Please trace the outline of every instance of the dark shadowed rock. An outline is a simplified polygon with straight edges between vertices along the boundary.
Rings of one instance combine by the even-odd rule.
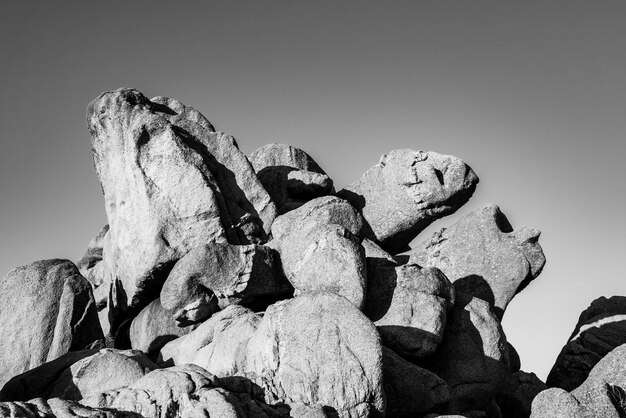
[[[102,94],[88,106],[87,116],[95,167],[103,189],[110,230],[103,251],[103,259],[111,276],[121,282],[120,291],[109,310],[123,320],[129,307],[136,310],[154,299],[173,264],[191,249],[210,242],[229,242],[239,244],[263,241],[274,216],[275,208],[258,180],[252,167],[230,136],[214,132],[206,119],[193,109],[167,98],[156,98],[152,102],[135,89],[122,89]]]
[[[245,358],[248,341],[258,326],[261,316],[244,307],[236,305],[232,305],[218,312],[199,326],[192,332],[168,343],[161,349],[159,363],[165,366],[180,365],[191,363],[202,367],[218,377],[245,373]]]
[[[179,323],[185,325],[203,321],[218,310],[233,304],[259,305],[263,308],[276,300],[291,295],[292,289],[282,273],[276,251],[268,247],[257,245],[236,245],[213,243],[193,249],[176,263],[161,290],[161,303]]]
[[[98,319],[90,284],[82,277],[74,264],[68,260],[53,259],[35,262],[15,269],[8,273],[0,282],[0,388],[13,377],[49,361],[53,360],[70,351],[83,349],[95,342],[104,338]]]
[[[453,282],[456,289],[488,301],[496,308],[496,312],[501,317],[511,299],[539,275],[545,263],[545,258],[541,247],[537,241],[541,232],[524,227],[514,230],[496,205],[489,205],[465,216],[455,224],[436,233],[429,239],[416,246],[411,252],[411,261],[423,266],[438,267]]]
[[[551,387],[559,387],[567,391],[571,391],[583,383],[594,366],[606,355],[615,348],[626,343],[626,297],[620,296],[614,296],[610,298],[601,297],[593,301],[589,307],[582,312],[574,330],[568,341],[559,354],[553,367],[548,376],[546,384]]]
[[[250,159],[259,179],[274,201],[281,214],[294,209],[312,199],[334,192],[333,183],[329,177],[309,155],[302,150],[289,145],[279,144],[268,144],[258,149],[251,154]]]
[[[302,233],[294,229],[288,236],[283,236],[278,246],[284,273],[294,288],[296,296],[309,292],[330,292],[343,296],[360,309],[364,305],[366,286],[366,264],[364,251],[356,237],[341,225],[329,224],[312,229],[305,229]]]
[[[279,302],[269,307],[248,344],[246,359],[246,375],[263,389],[268,403],[298,403],[327,406],[334,409],[340,417],[376,417],[384,415],[384,402],[382,368],[382,353],[378,334],[373,324],[345,298],[329,293],[306,294],[287,301]]]
[[[407,418],[419,416],[432,412],[444,412],[451,398],[451,391],[445,382],[433,373],[408,362],[390,349],[383,347],[383,365],[384,387],[387,404],[386,416],[401,418]]]
[[[541,392],[547,388],[545,384],[533,373],[527,373],[520,370],[509,375],[497,395],[496,400],[503,417],[510,418],[528,418],[531,413],[531,406],[534,398]]]
[[[162,347],[170,341],[179,337],[187,334],[197,327],[194,325],[184,327],[180,327],[169,311],[165,310],[161,304],[160,299],[156,299],[143,309],[138,316],[134,318],[130,327],[129,334],[132,349],[140,350],[151,356],[156,355]]]
[[[347,200],[359,210],[369,225],[374,236],[384,248],[394,254],[407,249],[409,242],[431,223],[435,220],[454,212],[470,198],[478,182],[478,178],[471,168],[458,158],[432,152],[416,151],[404,149],[392,151],[382,156],[380,162],[371,168],[358,180],[337,193],[339,197]]]
[[[458,413],[474,410],[484,410],[488,408],[509,373],[507,346],[506,339],[499,321],[488,302],[457,291],[455,306],[448,318],[444,337],[437,354],[434,365],[436,374],[448,383],[452,391],[452,399],[449,412]]]
[[[418,359],[426,357],[435,352],[443,337],[447,314],[454,305],[454,289],[443,273],[435,268],[423,269],[416,264],[398,266],[391,261],[374,263],[368,259],[368,292],[364,313],[374,322],[378,329],[384,344],[405,357]]]

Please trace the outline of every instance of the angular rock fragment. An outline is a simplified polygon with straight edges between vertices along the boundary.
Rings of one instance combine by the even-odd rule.
[[[156,299],[143,309],[132,321],[129,332],[129,336],[132,348],[136,350],[140,350],[151,356],[156,356],[162,347],[170,341],[187,334],[195,329],[197,325],[192,325],[181,328],[172,316],[170,312],[164,309],[161,304],[160,299]]]
[[[465,216],[455,224],[436,233],[429,239],[416,246],[411,252],[411,261],[424,266],[439,268],[454,284],[456,289],[488,301],[495,307],[496,312],[501,317],[509,302],[535,278],[539,275],[546,261],[541,247],[537,241],[541,232],[524,227],[514,230],[504,215],[496,205],[489,205]]]
[[[87,249],[82,257],[76,264],[77,267],[82,275],[95,287],[100,285],[98,277],[99,275],[94,272],[94,270],[98,264],[102,261],[103,251],[104,239],[109,229],[109,225],[107,223],[92,240],[89,244]]]
[[[366,282],[366,263],[364,251],[356,237],[340,225],[322,225],[314,229],[306,230],[302,233],[295,232],[283,237],[279,245],[280,256],[284,272],[295,290],[294,295],[298,295],[309,292],[331,292],[345,297],[358,308],[362,308],[365,300]]]
[[[259,179],[277,206],[279,213],[284,213],[300,206],[311,199],[329,194],[334,192],[333,183],[329,177],[309,155],[302,150],[289,145],[281,144],[268,144],[256,150],[250,155],[250,159]]]
[[[176,263],[161,290],[161,303],[182,326],[203,321],[218,310],[233,304],[254,304],[264,307],[277,300],[290,295],[293,290],[282,273],[277,255],[273,249],[258,245],[236,245],[213,243],[194,248]]]
[[[376,325],[384,344],[405,357],[416,359],[424,358],[434,353],[443,338],[447,315],[454,305],[454,288],[442,272],[435,268],[423,269],[415,264],[398,266],[390,262],[386,264],[379,263],[373,267],[369,262],[368,269],[368,288],[367,299],[364,312]]]
[[[246,375],[263,389],[268,404],[285,403],[299,403],[326,406],[334,409],[339,417],[374,417],[383,416],[385,407],[383,389],[382,364],[382,354],[379,337],[374,326],[363,314],[344,298],[330,293],[303,294],[293,299],[276,303],[268,308],[256,331],[248,343],[246,358]]]
[[[626,343],[626,297],[620,296],[614,296],[610,298],[601,297],[593,301],[589,307],[582,312],[573,332],[568,341],[559,354],[554,365],[547,378],[547,385],[551,387],[559,387],[567,391],[572,391],[583,383],[595,365],[614,348]]]
[[[0,388],[11,378],[46,362],[53,360],[70,351],[80,350],[104,338],[99,324],[91,287],[86,279],[82,277],[74,264],[68,260],[53,259],[39,261],[14,269],[0,280],[0,370]]]
[[[407,418],[419,416],[432,412],[444,412],[451,398],[451,392],[446,383],[436,375],[405,360],[389,348],[383,347],[383,365],[384,387],[387,404],[386,416],[401,418]]]
[[[446,330],[434,363],[434,372],[449,385],[452,391],[452,399],[449,412],[458,413],[475,410],[484,410],[488,408],[509,373],[507,346],[506,339],[499,321],[487,301],[457,291],[455,306],[447,321]]]
[[[520,370],[509,375],[504,383],[497,396],[496,400],[503,417],[512,418],[528,418],[531,413],[531,408],[533,400],[538,394],[547,388],[545,384],[533,373],[527,373]]]
[[[392,150],[381,158],[380,162],[371,168],[358,180],[337,193],[339,197],[347,200],[360,211],[371,229],[373,236],[381,243],[382,247],[394,254],[406,250],[410,241],[435,220],[454,212],[469,199],[475,190],[478,178],[471,168],[458,158],[431,152],[407,150]]]
[[[238,149],[233,137],[214,132],[209,122],[195,110],[171,99],[157,98],[151,101],[134,89],[120,89],[101,95],[89,105],[87,115],[95,167],[103,189],[110,228],[103,252],[104,261],[112,276],[121,282],[121,293],[109,309],[119,311],[145,306],[157,293],[173,263],[193,248],[212,242],[229,242],[237,244],[262,241],[273,220],[275,209],[246,158]]]

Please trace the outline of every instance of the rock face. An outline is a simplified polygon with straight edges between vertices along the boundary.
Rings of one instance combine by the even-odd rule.
[[[95,167],[103,189],[110,229],[103,253],[104,261],[111,277],[121,283],[120,293],[109,308],[124,312],[129,307],[139,307],[154,299],[173,264],[191,249],[210,242],[228,242],[239,244],[263,241],[275,215],[275,207],[259,182],[251,165],[230,136],[214,132],[212,126],[199,112],[176,101],[162,97],[149,100],[135,89],[122,89],[104,93],[89,105],[87,115]]]
[[[415,263],[399,266],[389,262],[368,263],[368,286],[367,303],[364,310],[365,314],[376,324],[384,345],[390,347],[403,356],[416,359],[427,357],[435,352],[443,337],[448,312],[454,305],[454,289],[443,273],[435,268],[423,269]]]
[[[312,199],[334,193],[333,182],[328,176],[310,156],[302,150],[289,145],[275,143],[266,145],[253,152],[250,156],[250,161],[257,173],[259,179],[275,203],[280,214],[294,209]]]
[[[626,297],[620,296],[614,296],[608,299],[603,297],[594,300],[588,308],[582,312],[575,328],[567,343],[560,352],[554,365],[548,376],[546,384],[551,387],[558,387],[568,391],[572,391],[583,383],[595,365],[614,348],[626,343]]]
[[[273,301],[290,295],[292,289],[282,273],[276,251],[268,247],[257,245],[236,245],[213,243],[193,249],[175,264],[161,291],[161,302],[164,308],[169,311],[180,324],[186,325],[203,321],[215,312],[232,304],[263,304],[263,300]]]
[[[382,370],[382,354],[379,337],[373,324],[345,298],[329,293],[301,295],[289,301],[280,302],[268,308],[256,331],[248,343],[246,357],[246,371],[250,378],[264,390],[266,399],[269,404],[284,402],[327,406],[334,409],[340,417],[369,417],[383,416],[385,411]]]
[[[456,289],[488,301],[494,306],[500,317],[513,297],[539,275],[545,263],[545,258],[541,247],[537,241],[541,232],[524,227],[514,230],[497,206],[489,205],[465,216],[455,224],[436,233],[429,239],[416,246],[411,252],[411,261],[426,266],[439,268],[454,284]]]
[[[100,231],[90,242],[86,251],[82,257],[76,264],[77,267],[82,275],[95,287],[99,286],[101,284],[101,274],[97,274],[97,270],[102,268],[102,266],[97,267],[102,260],[103,254],[104,239],[109,230],[109,226],[107,223]]]
[[[541,392],[547,388],[545,384],[533,373],[527,373],[520,370],[509,375],[506,380],[496,398],[500,410],[503,417],[512,418],[528,418],[531,413],[532,400]]]
[[[478,182],[478,178],[471,168],[458,158],[432,152],[405,150],[393,150],[380,158],[380,162],[371,168],[358,180],[337,193],[339,197],[347,200],[360,211],[371,229],[373,236],[390,252],[395,253],[405,250],[412,239],[435,220],[454,212],[470,198]]]
[[[455,306],[448,320],[445,334],[435,361],[435,372],[451,387],[452,399],[449,412],[458,413],[475,410],[485,410],[497,394],[509,373],[507,346],[506,339],[499,321],[486,301],[457,291]]]
[[[67,260],[53,259],[35,262],[12,270],[0,282],[0,371],[0,388],[11,378],[44,363],[55,359],[69,351],[82,349],[99,340],[103,340],[103,334],[98,321],[95,303],[89,283],[82,277],[74,264]]]

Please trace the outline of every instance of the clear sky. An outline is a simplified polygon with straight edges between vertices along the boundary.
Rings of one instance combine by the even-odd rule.
[[[521,355],[523,369],[545,377],[583,309],[596,297],[626,293],[626,2],[614,1],[436,1],[393,2],[275,1],[270,2],[14,1],[3,4],[1,16],[0,103],[0,269],[3,275],[12,268],[39,259],[61,257],[76,260],[106,220],[101,192],[93,167],[85,115],[86,104],[101,92],[124,86],[137,88],[150,97],[164,94],[199,109],[218,129],[234,135],[246,154],[269,142],[289,143],[309,151],[340,187],[358,178],[388,150],[400,148],[425,149],[456,155],[471,165],[481,179],[475,196],[457,214],[436,222],[429,231],[451,224],[460,216],[489,202],[498,203],[513,225],[539,228],[547,262],[543,274],[512,302],[503,319],[506,334]]]

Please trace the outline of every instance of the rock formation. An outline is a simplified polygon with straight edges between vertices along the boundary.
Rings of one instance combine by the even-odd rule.
[[[398,254],[430,223],[459,209],[473,194],[479,179],[463,160],[429,151],[397,150],[388,153],[360,179],[336,193],[331,177],[303,150],[283,144],[267,144],[245,157],[233,137],[219,132],[200,112],[164,96],[149,99],[133,88],[103,93],[88,106],[87,117],[95,168],[102,187],[108,223],[91,242],[77,266],[66,260],[43,260],[11,271],[0,283],[0,416],[115,417],[323,418],[429,417],[459,414],[469,417],[529,417],[546,415],[558,405],[573,413],[593,410],[614,413],[616,400],[624,393],[621,371],[610,371],[624,358],[620,349],[599,360],[619,343],[621,303],[613,299],[595,303],[583,314],[569,344],[588,351],[572,360],[569,348],[562,363],[596,366],[577,390],[547,389],[535,375],[521,371],[520,359],[507,341],[500,321],[510,299],[539,274],[545,261],[536,230],[522,227],[514,230],[495,205],[467,215],[408,253]]]

